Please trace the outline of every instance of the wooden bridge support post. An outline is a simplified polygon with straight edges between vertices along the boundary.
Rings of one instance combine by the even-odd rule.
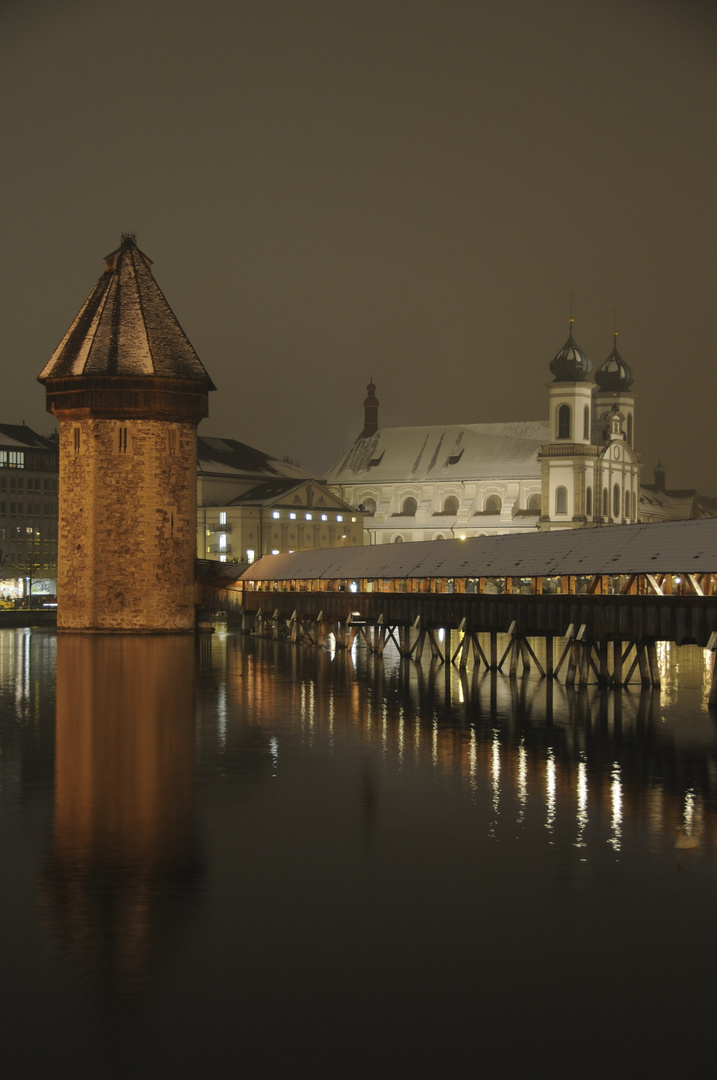
[[[552,679],[554,676],[554,662],[553,635],[549,635],[545,637],[545,674],[548,679]]]
[[[707,647],[711,652],[712,660],[712,665],[710,689],[708,700],[708,706],[712,708],[717,708],[717,632],[713,632],[710,637]]]
[[[646,647],[651,683],[655,687],[660,687],[661,683],[659,666],[657,656],[656,644],[655,641],[649,641]]]

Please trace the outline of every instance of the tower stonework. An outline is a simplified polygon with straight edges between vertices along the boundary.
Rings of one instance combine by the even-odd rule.
[[[133,236],[124,236],[120,248],[105,259],[106,270],[39,378],[46,388],[47,408],[59,421],[58,630],[96,632],[186,632],[194,630],[194,571],[196,548],[196,432],[198,421],[208,413],[208,391],[215,388],[151,274],[151,261],[138,249]]]

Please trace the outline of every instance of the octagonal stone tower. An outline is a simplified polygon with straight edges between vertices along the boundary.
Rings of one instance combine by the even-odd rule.
[[[138,249],[134,235],[123,235],[120,247],[105,258],[105,271],[38,379],[46,387],[47,409],[59,420],[58,630],[94,632],[186,632],[194,630],[194,571],[196,548],[196,431],[199,420],[208,414],[208,393],[214,386],[153,277],[150,259]]]

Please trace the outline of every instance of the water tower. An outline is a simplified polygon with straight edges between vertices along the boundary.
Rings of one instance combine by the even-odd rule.
[[[94,632],[185,632],[194,630],[194,569],[196,549],[196,428],[208,411],[208,393],[214,386],[153,277],[150,259],[138,249],[134,235],[123,235],[120,247],[105,258],[105,271],[38,379],[46,388],[47,408],[59,421],[58,630]]]

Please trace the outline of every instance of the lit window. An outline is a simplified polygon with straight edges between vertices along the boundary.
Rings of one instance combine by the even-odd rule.
[[[280,512],[276,511],[275,510],[272,514],[273,519],[279,519],[280,517]]]
[[[356,516],[351,518],[352,523],[355,523],[357,520]]]
[[[342,522],[343,520],[343,516],[338,514],[336,518],[337,522]]]
[[[280,554],[279,549],[272,549],[272,555],[276,555]]]
[[[305,518],[308,522],[309,521],[313,520],[313,516],[312,513],[307,513],[305,514]]]
[[[219,525],[227,525],[227,513],[224,511],[219,511]]]
[[[295,520],[296,518],[296,513],[294,512],[290,512],[289,516],[291,520]]]
[[[227,535],[222,532],[219,536],[219,542],[218,546],[220,551],[225,551],[227,546]]]
[[[321,520],[324,521],[328,521],[326,513],[321,515]]]
[[[250,565],[254,561],[255,557],[255,549],[247,549],[246,553],[247,561]]]
[[[226,555],[224,554],[219,556],[219,561],[222,562],[226,562]]]

